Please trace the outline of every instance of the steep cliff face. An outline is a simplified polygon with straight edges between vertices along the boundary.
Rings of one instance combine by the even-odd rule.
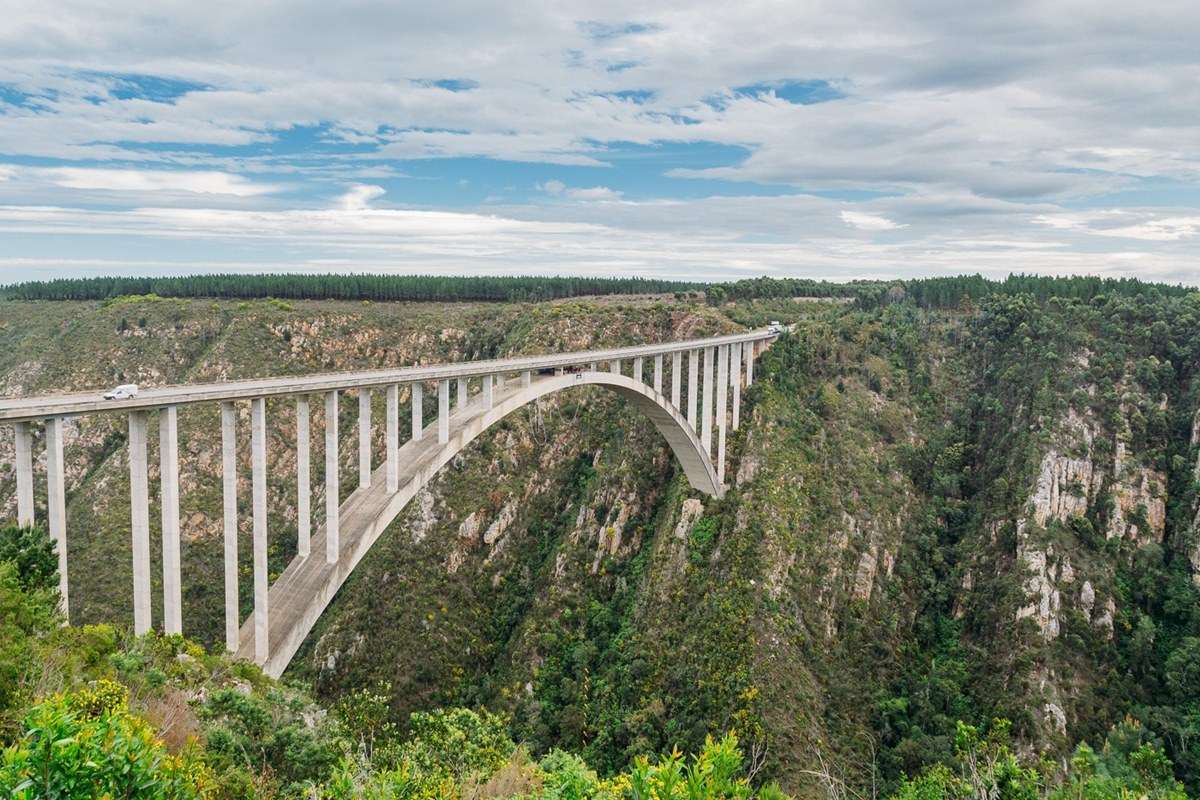
[[[1190,357],[1194,343],[1190,305],[1108,303],[1043,305],[1016,300],[993,305],[977,324],[975,349],[982,363],[973,399],[976,440],[974,495],[980,523],[967,526],[963,556],[969,579],[991,575],[981,598],[979,580],[967,580],[958,604],[982,644],[992,650],[1006,689],[999,696],[1030,694],[1025,707],[1006,710],[1035,742],[1064,744],[1099,733],[1131,706],[1113,701],[1115,681],[1104,687],[1096,675],[1128,667],[1132,653],[1160,622],[1164,598],[1145,588],[1158,581],[1161,587],[1188,562],[1184,515],[1170,509],[1190,505],[1194,490],[1186,433],[1194,427],[1195,397],[1190,388],[1196,368]]]

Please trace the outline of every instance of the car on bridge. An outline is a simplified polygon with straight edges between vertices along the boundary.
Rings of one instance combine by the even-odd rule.
[[[122,400],[135,398],[138,393],[138,386],[135,384],[121,384],[102,395],[105,400]]]

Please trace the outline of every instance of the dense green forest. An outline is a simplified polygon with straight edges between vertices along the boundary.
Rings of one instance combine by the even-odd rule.
[[[908,302],[926,309],[956,309],[966,300],[978,302],[989,296],[1027,294],[1041,301],[1054,297],[1089,301],[1102,294],[1126,296],[1183,296],[1195,291],[1194,287],[1146,282],[1131,278],[1103,278],[1092,276],[1051,277],[1035,275],[1013,274],[1002,280],[991,280],[978,275],[964,275],[942,278],[925,278],[891,281],[856,281],[849,283],[837,283],[807,279],[762,277],[708,286],[705,293],[710,303],[722,303],[727,301],[790,297],[851,298],[863,309],[877,308],[891,303]]]
[[[101,300],[130,295],[155,295],[161,297],[253,299],[257,298],[366,300],[379,301],[540,301],[588,295],[619,295],[681,292],[703,288],[703,284],[640,278],[541,277],[527,276],[503,277],[451,277],[419,275],[273,274],[251,275],[229,274],[205,274],[180,277],[106,277],[19,283],[0,288],[0,297],[24,300]]]
[[[975,302],[994,294],[1029,294],[1042,300],[1057,296],[1089,300],[1103,293],[1131,296],[1154,293],[1179,296],[1193,290],[1183,286],[1147,283],[1133,278],[1110,279],[1088,276],[1052,277],[1013,274],[998,282],[975,275],[890,281],[858,281],[843,283],[812,279],[763,277],[713,284],[640,278],[590,278],[586,277],[484,276],[460,277],[411,275],[204,274],[179,277],[107,277],[24,282],[0,287],[0,298],[27,300],[103,300],[124,296],[251,299],[271,298],[394,301],[527,301],[532,302],[582,296],[678,293],[703,290],[710,303],[791,297],[855,299],[863,309],[906,299],[924,308],[956,308],[966,297]]]

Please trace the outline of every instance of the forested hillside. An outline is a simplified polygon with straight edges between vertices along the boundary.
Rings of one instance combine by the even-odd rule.
[[[392,525],[332,603],[287,675],[346,716],[355,701],[394,744],[374,763],[367,745],[327,759],[310,780],[400,797],[395,770],[442,770],[434,756],[412,754],[444,724],[419,715],[438,708],[485,708],[503,720],[454,718],[497,747],[427,796],[625,797],[673,747],[718,762],[732,730],[742,754],[726,788],[676,796],[732,797],[773,782],[802,797],[1095,797],[1200,794],[1200,292],[1139,284],[1025,279],[987,285],[968,278],[859,287],[842,295],[813,285],[731,284],[722,295],[491,304],[350,303],[119,298],[106,301],[0,303],[0,395],[103,386],[126,378],[148,384],[403,364],[707,335],[778,319],[799,324],[764,355],[729,447],[729,493],[719,502],[692,493],[651,425],[602,392],[563,394],[513,416],[457,459]],[[125,621],[129,614],[128,508],[121,420],[96,417],[69,429],[73,622]],[[185,531],[185,633],[211,645],[220,637],[219,435],[215,410],[186,410],[180,418]],[[294,524],[290,413],[271,406],[271,563],[276,570],[290,559]],[[12,510],[12,478],[0,472],[0,517]],[[576,795],[556,788],[563,770],[583,773]],[[345,442],[343,484],[353,486],[354,443]],[[794,301],[794,296],[850,298],[852,302]],[[213,733],[203,724],[193,732],[211,748]],[[3,438],[0,457],[9,464],[12,438]]]

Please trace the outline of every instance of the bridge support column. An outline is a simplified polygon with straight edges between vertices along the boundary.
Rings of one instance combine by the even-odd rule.
[[[163,574],[163,622],[164,632],[169,635],[182,633],[181,612],[180,518],[179,513],[178,451],[177,430],[177,407],[167,406],[159,410],[160,456],[160,495]]]
[[[359,488],[370,488],[372,475],[371,462],[371,397],[372,393],[370,388],[360,388],[358,397],[359,415]]]
[[[729,375],[732,393],[732,430],[736,431],[739,429],[740,411],[741,376],[741,354],[743,349],[740,343],[730,346],[730,355]]]
[[[269,611],[268,607],[269,591],[267,568],[268,535],[267,524],[266,447],[265,398],[256,398],[251,401],[252,496],[253,506],[253,565],[254,601],[255,662],[260,665],[265,664],[269,654]]]
[[[747,342],[744,349],[746,376],[745,380],[747,389],[751,386],[753,381],[754,343]]]
[[[35,520],[34,513],[34,489],[32,448],[32,430],[29,422],[19,422],[14,425],[15,439],[15,466],[17,489],[17,515],[18,525],[24,527],[32,526]]]
[[[493,376],[489,375],[485,375],[482,379],[482,386],[481,390],[484,409],[491,410],[494,406],[494,399]]]
[[[589,366],[589,371],[593,372],[598,371],[598,364],[595,362],[591,362]]]
[[[672,353],[671,397],[671,401],[676,410],[680,409],[682,378],[682,363],[683,353],[680,351]]]
[[[297,463],[297,543],[299,557],[306,558],[310,555],[311,543],[311,491],[310,478],[311,474],[310,421],[311,416],[308,398],[303,396],[296,399],[297,439],[296,449]]]
[[[386,388],[386,480],[387,491],[392,494],[398,492],[399,463],[398,465],[399,435],[399,387],[393,384]]]
[[[532,372],[529,370],[524,370],[521,375],[521,381],[522,387],[527,388],[531,386],[532,380]]]
[[[717,472],[719,485],[724,483],[727,421],[727,390],[729,379],[729,345],[722,345],[717,348],[717,378],[716,401],[717,439]]]
[[[456,407],[461,410],[467,406],[468,402],[469,389],[468,384],[468,379],[462,378],[456,380],[457,397],[456,400]]]
[[[128,439],[130,474],[131,524],[134,603],[134,633],[139,636],[148,632],[152,626],[151,607],[148,468],[147,463],[147,437],[148,419],[146,411],[134,411],[129,413],[129,434]]]
[[[644,361],[642,357],[636,357],[633,361],[632,377],[636,381],[640,383],[644,382]]]
[[[64,435],[64,420],[60,418],[46,419],[46,432],[48,519],[51,537],[55,544],[58,560],[60,601],[59,607],[65,621],[69,622],[65,490],[65,472],[63,455]]]
[[[609,365],[609,369],[611,373],[616,374],[621,374],[621,364],[620,360],[611,360]]]
[[[448,379],[443,379],[439,381],[438,414],[438,442],[443,445],[449,441],[449,403],[450,383]]]
[[[696,414],[698,391],[699,359],[700,350],[691,350],[688,354],[688,386],[687,390],[688,400],[687,418],[689,426],[695,433],[697,429],[696,422]]]
[[[238,648],[239,628],[238,561],[237,523],[236,432],[236,418],[234,402],[224,401],[221,405],[222,439],[223,521],[225,618],[225,635],[226,647],[229,652],[236,652]]]
[[[337,563],[340,550],[340,518],[339,514],[340,492],[338,446],[339,441],[338,422],[338,390],[326,392],[325,399],[325,412],[326,420],[325,441],[326,517],[326,563]]]
[[[705,347],[704,351],[703,384],[701,430],[701,440],[707,454],[712,457],[713,387],[713,369],[714,347]]]
[[[415,383],[410,386],[411,396],[411,437],[412,441],[420,441],[423,437],[423,385],[419,383]]]
[[[663,376],[663,355],[659,354],[654,357],[654,364],[653,387],[655,391],[661,394],[662,390]]]

